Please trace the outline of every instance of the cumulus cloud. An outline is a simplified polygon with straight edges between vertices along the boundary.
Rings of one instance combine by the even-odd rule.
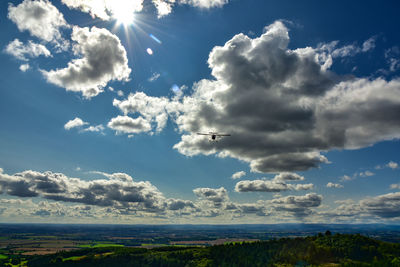
[[[289,185],[283,182],[270,181],[266,180],[245,180],[238,182],[235,187],[235,191],[238,192],[278,192],[285,191],[289,190]]]
[[[328,182],[326,186],[328,188],[343,188],[343,185],[336,183]]]
[[[304,177],[299,175],[295,173],[285,172],[279,174],[274,177],[274,180],[287,181],[303,181],[305,179]]]
[[[228,156],[249,162],[253,171],[272,172],[310,169],[329,161],[319,152],[336,148],[355,149],[371,145],[379,141],[400,138],[398,116],[386,116],[386,114],[397,114],[400,107],[400,80],[386,81],[380,78],[374,80],[355,78],[343,80],[335,74],[324,68],[319,59],[320,48],[307,48],[292,50],[287,48],[289,40],[288,29],[279,21],[267,27],[264,34],[253,39],[243,34],[236,35],[223,46],[213,48],[208,61],[215,80],[202,80],[193,86],[194,93],[189,97],[184,97],[182,111],[176,121],[180,130],[186,133],[175,147],[180,152],[186,155],[204,154],[208,155],[216,153],[220,156]],[[207,131],[211,129],[230,133],[231,137],[215,144],[194,135],[199,131]]]
[[[74,26],[71,38],[74,42],[73,49],[76,56],[82,56],[82,57],[71,61],[66,68],[47,71],[42,71],[48,82],[64,88],[68,91],[81,92],[85,98],[89,99],[101,93],[109,81],[117,80],[120,81],[128,81],[131,70],[128,66],[128,61],[126,52],[118,37],[105,29],[100,29],[96,27],[88,28],[81,28]]]
[[[384,218],[396,218],[400,217],[400,192],[394,192],[396,193],[391,193],[370,198],[364,199],[360,203],[361,208],[374,215]]]
[[[235,172],[231,177],[233,179],[239,179],[246,175],[246,172],[244,171],[237,171],[239,172]]]
[[[31,0],[25,0],[15,7],[11,2],[8,8],[8,18],[12,20],[17,26],[20,31],[28,31],[31,35],[48,42],[52,42],[56,44],[61,48],[65,45],[65,41],[62,37],[60,29],[64,27],[69,27],[61,13],[47,0],[39,0],[35,1]]]
[[[22,43],[19,39],[15,39],[7,45],[4,51],[9,54],[19,59],[24,61],[28,61],[28,57],[33,58],[34,58],[38,57],[42,55],[46,57],[50,57],[51,55],[50,51],[43,45],[41,44],[34,43],[34,42],[30,40],[27,44]]]
[[[266,203],[262,201],[259,201],[255,203],[247,203],[235,204],[231,203],[231,206],[228,208],[235,210],[236,215],[239,216],[243,216],[247,214],[254,214],[258,216],[267,216],[271,214],[271,212],[267,207]]]
[[[178,103],[171,102],[168,98],[164,97],[154,97],[148,96],[142,92],[138,92],[129,95],[128,98],[122,101],[115,99],[114,98],[113,105],[121,110],[125,115],[139,113],[146,119],[147,123],[155,125],[156,131],[158,132],[165,128],[169,115],[175,110]]]
[[[73,128],[81,127],[88,124],[89,123],[85,122],[80,118],[76,117],[75,119],[69,121],[64,125],[64,129],[69,130]]]
[[[109,179],[100,179],[88,181],[77,178],[70,178],[61,173],[45,172],[44,173],[28,170],[14,175],[0,174],[0,191],[9,195],[20,197],[41,197],[46,199],[67,202],[79,203],[91,205],[121,207],[128,206],[140,210],[155,210],[163,208],[165,198],[159,190],[149,182],[134,182],[131,176],[118,173],[109,175]]]
[[[303,196],[291,196],[276,198],[270,201],[271,204],[275,210],[288,212],[293,214],[297,217],[302,217],[310,215],[312,212],[311,208],[314,208],[320,206],[322,201],[322,196],[314,193],[310,193]]]
[[[69,130],[76,128],[80,129],[79,132],[95,132],[99,133],[104,134],[103,130],[104,132],[105,127],[101,124],[94,126],[95,125],[90,125],[89,123],[84,121],[80,118],[76,117],[75,119],[69,121],[64,125],[64,129]]]
[[[116,133],[128,133],[132,134],[133,133],[135,134],[143,132],[147,132],[151,130],[151,126],[149,122],[142,117],[139,117],[134,119],[130,117],[126,116],[118,116],[116,117],[111,119],[107,126],[112,129],[116,131],[118,132]]]
[[[220,217],[229,220],[247,215],[254,216],[269,216],[283,212],[295,219],[312,213],[312,208],[319,206],[318,200],[323,197],[313,194],[308,194],[304,196],[292,196],[265,201],[260,200],[254,203],[235,203],[230,201],[227,190],[223,187],[217,188],[197,188],[192,191],[199,198],[195,201],[172,198],[167,198],[153,185],[147,181],[136,181],[129,175],[125,173],[108,173],[97,171],[88,172],[88,174],[103,176],[101,178],[89,179],[71,178],[62,173],[46,172],[40,172],[29,170],[11,175],[7,174],[0,167],[0,193],[21,198],[5,199],[0,199],[0,204],[7,208],[3,211],[6,216],[24,216],[28,214],[34,217],[71,218],[81,218],[106,219],[112,215],[113,220],[132,215],[136,217],[145,216],[157,216],[167,219],[182,217],[186,219]],[[40,198],[40,202],[35,201]]]
[[[197,188],[193,190],[194,194],[199,197],[207,201],[208,201],[212,202],[215,207],[221,207],[223,203],[229,200],[227,192],[225,188],[223,187],[217,189],[209,188]]]
[[[400,125],[398,115],[400,108],[400,79],[388,81],[381,78],[375,79],[340,77],[329,70],[327,53],[332,59],[337,43],[329,44],[315,48],[309,47],[292,50],[288,49],[289,37],[288,29],[280,20],[266,27],[261,37],[251,38],[243,34],[236,35],[223,46],[214,47],[209,56],[208,62],[214,78],[201,80],[193,85],[191,94],[179,98],[151,97],[142,92],[131,94],[125,101],[114,100],[113,104],[125,114],[140,114],[159,131],[165,127],[168,117],[172,118],[177,125],[178,131],[182,134],[180,142],[173,147],[186,156],[215,154],[221,157],[232,157],[249,163],[253,172],[282,172],[307,170],[329,162],[321,152],[337,148],[344,149],[356,149],[372,145],[378,141],[398,139],[400,135]],[[217,143],[211,143],[196,132],[207,132],[211,131],[231,133],[230,138],[223,139]],[[335,52],[345,57],[345,53]]]
[[[287,182],[277,180],[273,179],[275,180],[244,180],[237,183],[235,187],[235,191],[238,192],[279,192],[291,190],[309,190],[313,188],[313,184],[298,184],[294,185],[285,183]]]

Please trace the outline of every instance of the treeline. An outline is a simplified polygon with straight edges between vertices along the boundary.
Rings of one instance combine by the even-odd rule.
[[[97,248],[66,252],[61,252],[53,255],[41,256],[33,256],[28,259],[27,265],[32,267],[39,266],[116,266],[120,267],[125,266],[253,266],[319,266],[323,265],[338,266],[400,266],[400,244],[384,242],[359,235],[336,234],[332,235],[328,230],[326,233],[315,236],[302,238],[286,238],[248,243],[232,243],[223,245],[207,247],[163,247],[151,249],[121,247]]]

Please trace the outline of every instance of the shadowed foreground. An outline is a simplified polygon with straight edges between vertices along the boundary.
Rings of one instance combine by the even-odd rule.
[[[328,230],[325,235],[320,234],[316,236],[295,239],[283,238],[278,240],[231,243],[223,245],[204,247],[186,247],[172,246],[149,249],[141,248],[117,247],[101,247],[61,252],[51,255],[25,257],[25,261],[18,266],[137,266],[307,266],[311,265],[316,266],[400,266],[400,244],[379,241],[360,235],[336,234],[332,236]]]

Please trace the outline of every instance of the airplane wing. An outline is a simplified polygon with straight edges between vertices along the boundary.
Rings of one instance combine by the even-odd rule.
[[[205,133],[196,133],[199,135],[209,135],[211,134]]]
[[[229,134],[216,134],[216,136],[232,136]]]

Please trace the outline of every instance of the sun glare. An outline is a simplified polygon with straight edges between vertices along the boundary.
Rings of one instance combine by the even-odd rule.
[[[139,6],[137,1],[134,1],[128,2],[125,0],[114,0],[111,2],[109,2],[109,7],[111,11],[112,15],[112,17],[116,19],[118,24],[131,25],[134,21],[134,16],[135,12],[140,11],[142,7],[141,5]]]
[[[121,24],[128,25],[133,23],[134,18],[134,14],[131,10],[127,9],[126,9],[121,5],[119,6],[117,6],[113,11],[113,15],[119,24]]]

